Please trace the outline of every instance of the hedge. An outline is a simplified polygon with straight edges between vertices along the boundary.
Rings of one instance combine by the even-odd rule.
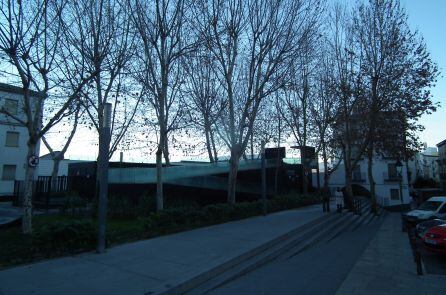
[[[47,221],[39,223],[31,237],[19,234],[20,228],[0,232],[0,239],[10,242],[0,245],[0,267],[28,262],[46,257],[54,257],[94,249],[96,245],[97,231],[97,223],[95,219],[87,218],[76,218],[64,216],[55,216],[51,217],[41,217]],[[113,245],[138,240],[195,228],[215,224],[261,215],[263,206],[261,201],[237,203],[233,205],[227,204],[218,204],[197,208],[190,207],[170,208],[157,212],[152,212],[145,216],[132,219],[109,219],[107,225],[107,245]],[[268,212],[273,212],[305,206],[320,201],[316,196],[297,196],[290,195],[275,198],[268,200]],[[24,245],[17,248],[17,244]]]
[[[263,205],[261,201],[245,202],[233,204],[220,204],[210,205],[200,208],[170,208],[157,212],[150,213],[148,217],[141,218],[143,222],[145,233],[150,236],[159,232],[168,232],[178,227],[186,228],[203,226],[237,220],[251,217],[263,214]],[[297,196],[292,195],[273,198],[267,201],[268,212],[274,212],[301,207],[319,202],[319,198],[313,195]]]

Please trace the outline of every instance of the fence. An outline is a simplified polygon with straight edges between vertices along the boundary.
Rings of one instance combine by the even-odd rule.
[[[39,176],[37,180],[33,182],[33,195],[32,197],[33,205],[37,207],[45,207],[45,208],[57,206],[64,201],[64,193],[69,192],[76,192],[81,197],[90,201],[94,198],[95,192],[95,179],[91,177],[79,176],[60,176],[54,179],[50,176]],[[14,181],[14,187],[13,206],[21,206],[24,194],[24,181]]]

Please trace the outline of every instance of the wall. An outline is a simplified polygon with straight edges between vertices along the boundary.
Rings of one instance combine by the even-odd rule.
[[[28,133],[26,128],[20,125],[8,118],[4,114],[0,114],[0,196],[9,196],[13,194],[14,188],[14,180],[8,181],[2,180],[3,170],[3,165],[16,165],[16,173],[15,180],[24,180],[25,176],[25,169],[26,165]],[[13,99],[19,101],[18,112],[18,116],[24,119],[24,115],[20,114],[22,98],[21,94],[5,92],[0,90],[0,107],[4,107],[5,99]],[[12,131],[19,132],[19,142],[18,147],[9,147],[5,146],[6,142],[6,135],[7,131]],[[39,144],[38,146],[37,155],[39,151]]]
[[[377,200],[381,205],[388,206],[397,205],[401,204],[400,199],[396,200],[392,200],[390,196],[390,189],[399,189],[399,182],[386,180],[387,178],[387,163],[395,163],[395,160],[387,160],[376,157],[373,166],[373,173]],[[345,187],[345,176],[344,165],[340,164],[336,171],[333,172],[329,181],[331,190],[335,190],[336,187]],[[360,185],[368,190],[369,190],[369,184],[367,172],[367,160],[363,160],[359,163],[361,172],[361,181],[354,181],[353,184]],[[410,203],[409,188],[407,178],[407,170],[404,162],[403,164],[402,195],[404,204]]]
[[[49,159],[40,159],[38,167],[38,176],[50,176],[52,175],[53,165],[53,160]],[[67,159],[68,160],[64,160],[60,161],[59,167],[59,171],[58,176],[68,176],[68,165],[71,161]]]
[[[440,184],[442,189],[446,192],[446,140],[437,145],[439,158],[438,159]]]

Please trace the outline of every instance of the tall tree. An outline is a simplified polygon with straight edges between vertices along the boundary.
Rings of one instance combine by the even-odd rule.
[[[57,184],[57,179],[59,172],[60,163],[64,158],[65,153],[69,147],[76,132],[78,125],[79,119],[82,115],[81,110],[81,105],[79,99],[72,107],[71,114],[63,124],[64,126],[67,125],[71,127],[71,129],[66,137],[61,142],[60,133],[58,137],[59,146],[61,149],[55,151],[54,146],[50,143],[46,136],[42,136],[42,141],[48,150],[52,160],[53,160],[53,166],[51,176],[51,188],[54,189]]]
[[[98,134],[98,152],[105,144],[104,137],[100,136],[104,126],[104,106],[108,103],[112,103],[110,136],[111,140],[108,155],[111,158],[129,129],[137,112],[141,99],[140,91],[131,87],[130,63],[135,54],[134,33],[132,29],[129,8],[127,1],[107,0],[84,0],[74,1],[68,3],[67,7],[72,15],[72,22],[65,29],[65,37],[73,43],[79,43],[84,40],[82,51],[87,63],[98,73],[94,78],[94,84],[82,91],[82,104],[89,120],[89,124]],[[99,168],[103,166],[98,162],[98,177],[103,172]]]
[[[240,158],[244,153],[251,136],[255,119],[262,101],[282,86],[289,73],[289,63],[295,53],[300,41],[314,22],[314,11],[320,1],[248,1],[236,0],[226,1],[218,0],[206,1],[197,1],[195,6],[198,16],[195,20],[195,25],[206,45],[217,61],[217,69],[224,84],[224,93],[227,99],[227,108],[222,114],[220,122],[222,138],[230,151],[230,166],[228,184],[228,203],[235,203],[236,182],[239,162]]]
[[[363,59],[361,70],[366,81],[366,90],[365,103],[368,110],[368,123],[366,135],[367,143],[368,173],[372,203],[372,212],[377,213],[375,186],[373,174],[373,159],[375,155],[377,136],[377,132],[384,129],[378,127],[382,122],[380,114],[402,99],[407,101],[408,97],[402,97],[401,92],[409,88],[417,94],[424,90],[427,85],[432,82],[436,75],[436,67],[431,62],[423,42],[417,38],[417,33],[412,32],[408,26],[406,13],[400,5],[399,0],[370,0],[363,4],[360,4],[353,20],[356,37]],[[412,109],[417,108],[420,114],[432,109],[432,102],[423,94],[420,98],[412,99],[409,107]],[[388,120],[393,121],[393,112],[388,112]],[[423,73],[418,75],[414,77],[413,73]],[[410,114],[408,108],[404,110]],[[405,136],[403,131],[400,136]]]
[[[137,77],[142,86],[150,107],[155,110],[158,139],[156,154],[157,178],[157,210],[163,210],[162,160],[163,153],[167,165],[169,164],[168,143],[169,131],[174,129],[181,115],[181,110],[178,106],[178,92],[183,81],[181,62],[181,57],[194,50],[195,44],[189,31],[188,20],[190,3],[184,0],[176,0],[172,1],[162,0],[149,1],[145,0],[133,0],[132,7],[133,23],[137,30],[138,38],[141,51],[138,55],[140,66]]]
[[[284,87],[283,91],[281,107],[279,108],[284,122],[290,130],[295,142],[301,147],[300,151],[303,152],[305,147],[310,144],[314,136],[313,132],[311,116],[311,103],[313,98],[316,94],[316,70],[318,65],[318,54],[320,54],[320,45],[317,41],[321,38],[315,27],[311,33],[307,34],[300,44],[300,49],[294,57],[291,78],[288,84]],[[309,169],[308,164],[308,159],[304,159],[302,166],[302,186],[304,195],[308,192],[308,178],[304,175],[307,175]]]
[[[63,42],[63,31],[69,16],[66,12],[65,1],[60,0],[46,1],[21,1],[3,0],[0,5],[0,50],[2,57],[2,61],[13,67],[12,75],[18,77],[18,81],[23,89],[23,104],[19,115],[15,115],[2,108],[2,112],[20,124],[26,127],[28,132],[27,157],[37,156],[37,148],[39,140],[59,121],[67,115],[66,111],[82,90],[91,80],[95,76],[96,72],[85,64],[81,51],[83,40],[76,45]],[[25,174],[25,191],[23,203],[22,231],[27,234],[32,233],[32,205],[33,183],[36,167],[27,164]],[[69,94],[59,103],[50,117],[42,118],[43,105],[52,99],[51,91],[55,91],[60,85],[66,83],[63,73],[65,66],[70,68],[69,77],[73,87]],[[33,95],[32,91],[36,91],[38,95]]]
[[[205,137],[205,144],[210,163],[218,160],[215,136],[216,123],[221,113],[226,106],[225,101],[221,94],[221,85],[217,74],[215,70],[216,63],[212,55],[202,49],[184,58],[184,67],[186,75],[184,87],[184,104],[187,110],[187,116],[184,118],[202,131],[199,133],[204,133]]]
[[[365,110],[362,105],[364,98],[364,78],[361,71],[360,71],[363,59],[355,41],[354,29],[350,12],[345,7],[338,3],[335,3],[331,12],[330,19],[329,52],[334,62],[335,66],[333,70],[333,88],[338,101],[338,109],[336,113],[335,130],[334,135],[341,149],[342,156],[345,174],[345,185],[346,205],[353,211],[352,172],[362,157],[367,146],[367,144],[362,133],[365,128],[363,119]]]
[[[328,193],[329,187],[329,177],[338,166],[336,165],[332,167],[329,166],[330,159],[333,159],[336,155],[336,151],[339,147],[336,142],[334,132],[336,117],[339,106],[339,102],[333,87],[334,83],[334,79],[333,72],[335,65],[326,48],[322,48],[322,53],[318,60],[319,67],[316,73],[315,90],[315,94],[310,100],[310,115],[311,125],[315,130],[315,136],[316,154],[321,154],[324,168],[323,191]],[[339,158],[335,163],[340,163]]]

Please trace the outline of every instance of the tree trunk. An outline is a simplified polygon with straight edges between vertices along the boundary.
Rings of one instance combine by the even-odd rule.
[[[51,177],[51,191],[55,191],[57,188],[57,183],[58,175],[61,159],[61,157],[57,156],[54,158],[53,159],[53,167]]]
[[[217,162],[218,160],[218,156],[216,147],[215,142],[214,134],[211,129],[209,132],[210,137],[212,146],[213,153],[214,157],[214,161]]]
[[[329,177],[330,175],[328,169],[328,160],[326,150],[326,146],[324,141],[322,145],[322,150],[323,154],[322,155],[323,159],[324,171],[324,179],[323,190],[326,192],[328,192],[329,188]]]
[[[250,144],[251,160],[254,160],[254,145],[253,132],[251,132],[250,140]]]
[[[280,162],[279,152],[281,139],[281,119],[279,115],[278,122],[278,138],[276,163],[274,185],[274,195],[277,196],[278,194],[278,187],[279,169],[279,165],[282,166]]]
[[[28,150],[27,155],[25,172],[24,191],[24,195],[22,207],[23,212],[22,225],[22,232],[25,234],[32,234],[32,202],[34,182],[34,178],[36,167],[32,167],[28,164],[28,160],[30,156],[36,155],[36,143],[30,139],[28,143]]]
[[[346,166],[345,167],[345,204],[350,211],[355,212],[355,209],[353,205],[353,197],[354,199],[352,188],[352,170]]]
[[[166,166],[170,166],[169,147],[168,149],[168,137],[166,136],[165,135],[164,142],[163,152]]]
[[[162,157],[163,151],[162,144],[160,143],[157,150],[156,155],[156,168],[157,180],[157,184],[156,189],[157,187],[156,196],[156,207],[157,211],[159,211],[163,210],[163,192],[162,171]]]
[[[377,213],[377,204],[376,199],[375,184],[373,174],[373,146],[371,143],[368,150],[368,176],[369,184],[371,199],[371,212],[376,215]]]
[[[229,168],[228,183],[228,203],[233,204],[235,204],[236,198],[236,186],[238,167],[239,160],[240,156],[240,152],[238,150],[237,152],[237,147],[233,147],[231,150],[231,157],[229,162],[230,166]]]
[[[214,162],[214,159],[211,146],[209,130],[205,130],[205,134],[206,146],[208,154],[209,160],[211,163]]]

